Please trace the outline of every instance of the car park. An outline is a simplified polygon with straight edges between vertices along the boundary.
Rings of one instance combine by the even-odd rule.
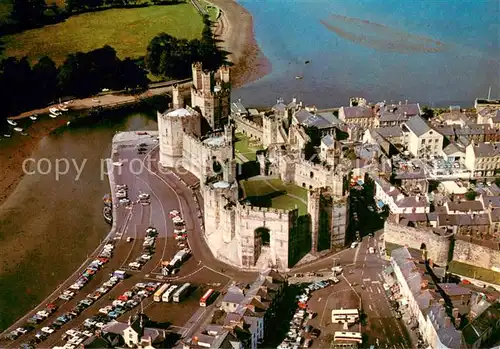
[[[40,329],[42,330],[41,331],[45,333],[50,334],[54,333],[56,331],[53,328],[49,327],[44,327]]]

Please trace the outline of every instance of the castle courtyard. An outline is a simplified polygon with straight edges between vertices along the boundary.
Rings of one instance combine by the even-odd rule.
[[[259,177],[257,178],[239,181],[246,198],[255,206],[276,208],[281,209],[299,209],[299,215],[305,215],[307,212],[307,190],[296,185],[283,183],[280,179],[275,178],[263,179],[263,177]]]
[[[238,162],[255,161],[256,159],[256,152],[259,150],[263,150],[262,144],[255,140],[251,139],[247,136],[242,133],[236,133],[235,136],[236,140],[234,144],[235,150],[235,154]]]

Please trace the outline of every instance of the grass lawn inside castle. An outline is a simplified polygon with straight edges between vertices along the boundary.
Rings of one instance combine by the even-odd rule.
[[[272,178],[274,179],[267,179],[246,180],[240,181],[240,184],[248,201],[254,206],[263,207],[270,207],[280,209],[299,209],[299,215],[303,215],[307,214],[307,190],[298,186],[291,184],[285,184],[279,179]]]
[[[253,140],[251,140],[245,135],[241,133],[235,133],[236,140],[235,145],[235,153],[236,157],[239,162],[252,161],[256,161],[256,151],[264,149],[261,144]]]

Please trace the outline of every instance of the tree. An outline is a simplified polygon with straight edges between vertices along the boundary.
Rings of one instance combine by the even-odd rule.
[[[56,66],[54,62],[48,57],[44,56],[33,66],[32,73],[32,78],[35,94],[36,101],[41,105],[46,103],[52,100],[56,97],[57,93],[58,71]]]
[[[127,58],[121,62],[119,70],[120,72],[120,82],[123,88],[128,89],[139,89],[146,88],[148,84],[147,72],[137,64],[130,59],[131,58]]]
[[[422,116],[426,119],[428,120],[433,118],[434,116],[434,110],[430,108],[427,106],[423,106],[421,110],[422,112]]]
[[[477,194],[474,190],[470,189],[465,193],[464,197],[465,195],[466,200],[472,201],[476,199]]]
[[[32,87],[32,70],[26,57],[19,60],[13,57],[8,57],[0,62],[0,69],[2,73],[1,86],[1,91],[4,102],[2,106],[6,115],[16,114],[18,112],[23,108],[29,107],[34,102],[29,98],[26,97],[32,95],[31,91]]]
[[[12,13],[11,15],[13,20],[25,26],[29,26],[39,24],[43,22],[44,12],[46,8],[46,4],[44,0],[14,0],[13,3]]]

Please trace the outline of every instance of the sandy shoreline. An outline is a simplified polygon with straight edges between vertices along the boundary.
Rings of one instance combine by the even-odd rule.
[[[271,72],[271,65],[260,49],[255,39],[253,25],[253,19],[250,13],[244,8],[233,0],[210,0],[210,3],[218,7],[221,11],[215,30],[215,33],[219,39],[223,40],[222,47],[231,53],[229,57],[230,61],[235,64],[232,69],[232,78],[234,87],[239,87],[245,84],[255,81]]]

